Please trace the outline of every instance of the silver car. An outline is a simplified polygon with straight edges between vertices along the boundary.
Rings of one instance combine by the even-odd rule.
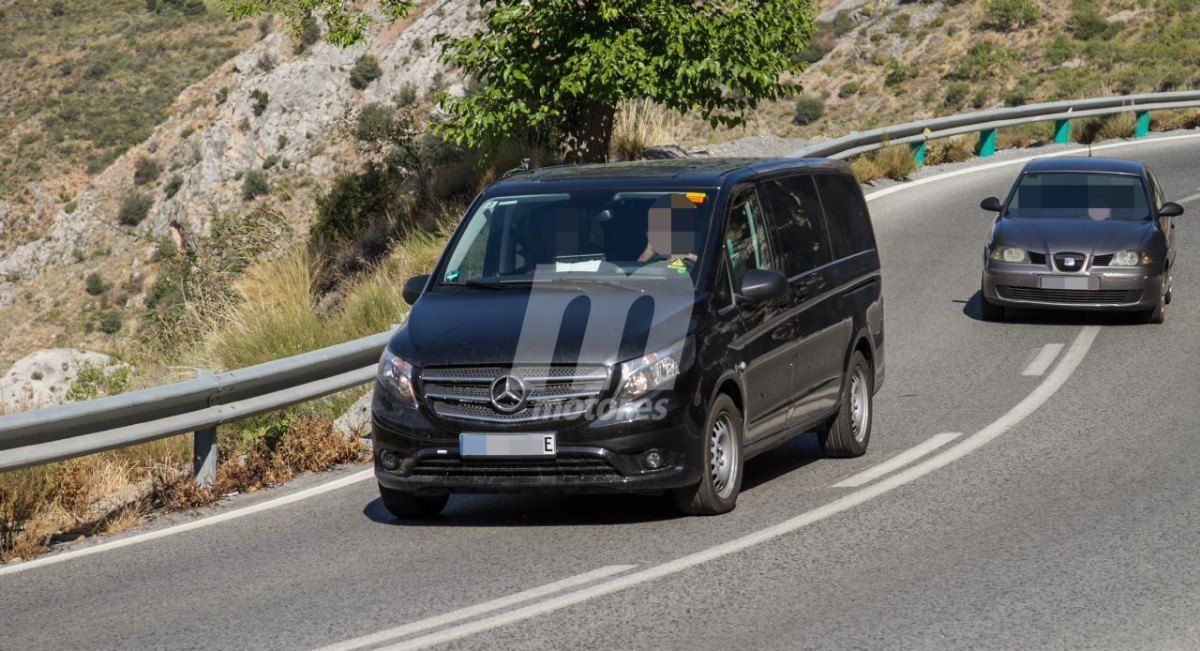
[[[1184,213],[1181,205],[1164,200],[1161,188],[1150,169],[1141,163],[1117,159],[1060,157],[1035,160],[1025,165],[1004,202],[993,196],[982,201],[981,209],[999,213],[984,251],[979,315],[985,320],[1003,320],[1007,307],[1042,309],[1139,312],[1148,323],[1162,323],[1172,292],[1171,273],[1175,257],[1172,219]]]

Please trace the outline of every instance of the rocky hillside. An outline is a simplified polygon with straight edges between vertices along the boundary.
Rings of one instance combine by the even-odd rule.
[[[434,0],[422,4],[406,22],[377,25],[366,47],[342,49],[319,42],[304,43],[266,22],[256,28],[264,35],[179,94],[144,141],[129,148],[47,216],[43,234],[27,242],[16,241],[0,252],[0,368],[31,350],[57,344],[111,350],[132,329],[164,247],[184,247],[207,232],[216,216],[238,217],[263,208],[283,216],[301,234],[312,218],[314,196],[326,190],[335,173],[355,167],[364,156],[353,134],[356,116],[365,105],[413,103],[431,91],[459,83],[451,71],[441,70],[431,40],[437,33],[459,33],[473,26],[470,3],[460,0]]]

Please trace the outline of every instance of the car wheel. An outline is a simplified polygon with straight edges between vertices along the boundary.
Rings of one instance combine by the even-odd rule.
[[[714,515],[726,513],[734,509],[740,491],[744,466],[742,452],[743,425],[742,414],[729,396],[720,393],[714,401],[706,418],[705,431],[702,447],[703,478],[696,485],[673,490],[673,497],[682,512],[689,515]]]
[[[380,485],[379,489],[382,501],[389,512],[398,519],[426,518],[435,516],[441,513],[448,501],[450,494],[434,495],[417,495],[410,492],[396,490]]]
[[[856,457],[864,454],[869,444],[873,422],[873,369],[862,354],[856,351],[851,358],[842,388],[839,411],[819,434],[820,442],[825,455],[835,457]]]
[[[981,290],[979,301],[980,318],[985,321],[999,321],[1004,319],[1006,315],[1006,307],[993,303],[988,300]]]

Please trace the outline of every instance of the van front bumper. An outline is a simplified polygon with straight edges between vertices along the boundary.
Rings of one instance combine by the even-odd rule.
[[[523,458],[483,457],[461,457],[458,435],[463,432],[504,433],[460,423],[434,423],[422,411],[396,406],[385,396],[374,401],[372,424],[374,469],[379,483],[387,488],[424,494],[455,493],[539,492],[578,493],[651,493],[695,484],[701,479],[700,440],[683,409],[672,406],[660,420],[598,421],[532,425],[518,431],[557,433],[557,452],[554,456]],[[380,456],[386,451],[402,461],[394,468],[385,467]],[[652,468],[646,456],[654,450],[661,460],[660,467]]]

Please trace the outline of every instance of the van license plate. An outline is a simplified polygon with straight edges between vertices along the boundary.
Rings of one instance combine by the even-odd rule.
[[[1099,288],[1099,278],[1090,276],[1039,276],[1039,288],[1046,289],[1069,290],[1094,290]]]
[[[518,434],[496,433],[461,433],[460,438],[460,456],[465,457],[539,457],[554,456],[556,452],[556,433],[522,433]]]

